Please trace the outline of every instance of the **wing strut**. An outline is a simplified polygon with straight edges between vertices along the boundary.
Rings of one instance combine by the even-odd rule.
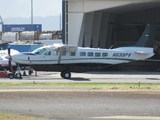
[[[68,52],[76,52],[78,48],[79,47],[75,45],[71,45],[67,44],[68,45],[64,44],[55,44],[53,45],[57,52],[59,52],[58,60],[57,64],[60,64],[61,60],[62,54],[63,51]]]
[[[60,64],[61,59],[62,55],[62,49],[60,48],[58,59],[58,63],[56,64]]]

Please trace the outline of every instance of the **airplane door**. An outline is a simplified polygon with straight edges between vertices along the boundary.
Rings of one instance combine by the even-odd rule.
[[[43,59],[47,64],[53,59],[51,53],[51,51],[46,51],[43,55]]]

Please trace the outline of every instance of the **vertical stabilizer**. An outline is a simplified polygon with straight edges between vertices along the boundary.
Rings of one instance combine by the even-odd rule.
[[[150,25],[148,24],[140,38],[137,43],[136,46],[145,47],[153,47],[154,38],[155,34],[155,25]]]

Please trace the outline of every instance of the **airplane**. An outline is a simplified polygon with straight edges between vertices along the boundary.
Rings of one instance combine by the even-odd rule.
[[[18,53],[11,56],[13,62],[14,62],[19,66],[17,67],[26,66],[30,66],[36,71],[56,71],[61,72],[61,77],[65,79],[70,79],[71,77],[71,72],[84,72],[96,70],[101,70],[102,68],[106,68],[109,66],[123,63],[127,63],[135,61],[145,60],[153,56],[154,52],[153,47],[146,47],[146,46],[148,42],[153,40],[154,35],[155,31],[155,25],[147,25],[147,26],[136,45],[135,46],[121,47],[116,48],[112,49],[90,48],[88,47],[79,47],[75,45],[65,44],[55,44],[48,46],[44,46],[36,49],[32,52],[28,52]],[[19,70],[17,75],[16,73],[16,78],[21,77],[20,71]]]
[[[10,60],[6,59],[6,56],[8,56],[8,50],[7,49],[5,50],[0,50],[0,70],[5,70],[3,69],[8,70],[10,70],[11,69],[8,63],[9,61]],[[15,62],[11,61],[12,69],[15,70],[16,70],[17,66]],[[14,49],[10,49],[10,50],[12,54],[12,55],[20,52]]]

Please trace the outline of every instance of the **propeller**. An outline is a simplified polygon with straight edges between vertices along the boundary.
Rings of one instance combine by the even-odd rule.
[[[10,55],[10,47],[8,47],[8,55]]]
[[[11,51],[9,46],[8,48],[8,52],[9,58],[8,65],[12,73],[13,73],[13,70],[11,62],[12,59],[10,53],[11,55]]]

